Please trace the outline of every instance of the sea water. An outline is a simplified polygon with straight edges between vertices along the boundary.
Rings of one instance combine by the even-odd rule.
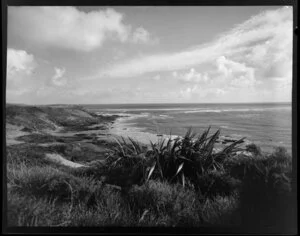
[[[145,132],[156,134],[169,134],[183,136],[186,132],[188,128],[192,128],[195,132],[201,133],[211,125],[211,134],[219,128],[221,131],[221,135],[237,138],[245,137],[252,142],[260,146],[265,151],[271,152],[274,147],[280,146],[285,147],[291,154],[292,138],[292,112],[291,103],[261,103],[259,104],[137,104],[85,105],[89,109],[103,115],[115,114],[123,116],[122,123],[128,127],[134,127]]]

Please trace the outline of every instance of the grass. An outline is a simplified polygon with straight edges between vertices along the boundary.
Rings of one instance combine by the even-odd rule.
[[[26,226],[30,227],[35,226],[52,226],[59,225],[63,220],[66,216],[65,214],[68,210],[69,206],[65,205],[58,207],[54,200],[50,201],[46,199],[26,196],[21,196],[20,194],[14,193],[9,192],[9,196],[7,205],[8,213],[7,222],[8,226]]]
[[[54,130],[58,127],[63,127],[67,130],[73,130],[78,131],[83,130],[87,130],[89,125],[94,125],[100,123],[107,122],[111,122],[115,120],[118,116],[105,117],[106,116],[99,116],[87,111],[83,108],[79,106],[67,106],[63,107],[43,106],[29,106],[7,105],[6,108],[6,122],[15,125],[22,126],[29,131],[38,131],[46,129]]]
[[[77,162],[90,165],[94,162],[105,159],[110,151],[108,147],[103,144],[97,146],[92,144],[87,145],[87,144],[78,145],[73,143],[67,143],[55,144],[47,146],[38,146],[31,143],[27,144],[20,144],[12,146],[8,146],[6,149],[7,157],[7,163],[9,164],[13,162],[25,162],[33,166],[40,166],[49,165],[49,161],[45,160],[45,153],[54,153],[58,154],[71,161]],[[94,149],[95,146],[98,149]]]
[[[209,135],[209,127],[204,133],[197,136],[190,129],[182,139],[169,140],[151,143],[150,147],[146,147],[131,139],[126,139],[117,140],[105,161],[92,160],[87,168],[70,169],[66,167],[58,167],[45,161],[41,152],[45,150],[41,147],[21,145],[14,149],[8,148],[7,157],[8,203],[8,225],[23,226],[164,226],[170,227],[183,226],[206,226],[210,227],[227,226],[241,226],[252,232],[263,232],[271,229],[275,232],[287,232],[288,229],[294,232],[295,220],[295,199],[292,193],[291,185],[292,159],[283,148],[278,148],[271,154],[262,154],[257,146],[251,145],[243,149],[252,153],[252,157],[240,154],[243,138],[218,151],[214,150],[220,131]],[[71,154],[62,149],[67,155]]]

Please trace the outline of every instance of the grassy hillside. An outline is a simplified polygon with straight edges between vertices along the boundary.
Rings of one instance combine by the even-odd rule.
[[[37,131],[50,129],[51,130],[55,130],[59,127],[69,130],[85,130],[89,126],[97,124],[102,122],[106,122],[113,121],[116,117],[111,117],[99,116],[86,110],[81,107],[77,106],[56,107],[46,106],[29,106],[7,105],[6,108],[6,122],[13,125],[22,126],[28,131]]]
[[[291,188],[292,174],[292,165],[291,156],[282,148],[276,148],[272,154],[262,154],[258,146],[250,145],[241,149],[242,140],[238,140],[220,150],[214,148],[220,132],[211,134],[208,128],[204,133],[198,135],[189,130],[182,139],[160,141],[144,146],[133,140],[120,139],[113,143],[102,141],[91,142],[79,147],[74,144],[74,140],[68,140],[60,136],[66,143],[57,145],[57,140],[49,140],[55,145],[41,146],[41,137],[37,136],[25,139],[25,143],[7,147],[7,222],[9,226],[117,226],[208,227],[212,228],[227,227],[241,229],[246,233],[296,233],[295,212],[296,201]],[[31,112],[21,110],[24,115],[22,119],[17,118],[21,108],[14,107],[9,110],[10,115],[7,119],[28,128],[35,128],[24,121],[25,117],[33,121],[40,120],[41,114],[48,114],[46,119],[65,128],[62,118],[73,117],[74,124],[99,121],[96,116],[83,110],[75,111],[70,108],[58,114],[53,108],[32,108]],[[54,153],[74,162],[84,164],[85,167],[73,168],[55,163],[46,158],[46,153]],[[37,122],[36,128],[50,128],[46,124]],[[246,151],[252,155],[245,155]]]

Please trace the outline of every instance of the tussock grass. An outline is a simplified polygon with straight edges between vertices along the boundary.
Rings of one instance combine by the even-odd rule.
[[[146,217],[146,213],[148,213],[150,218],[151,214],[155,216],[154,218],[162,218],[166,217],[169,221],[169,225],[176,226],[185,225],[194,226],[202,222],[200,217],[198,214],[198,199],[196,194],[193,190],[185,189],[179,185],[171,185],[166,182],[150,181],[146,184],[139,187],[137,186],[130,190],[128,197],[128,200],[130,207],[135,214],[142,217],[144,221]]]
[[[18,165],[18,168],[10,169],[8,172],[8,186],[11,192],[17,193],[22,196],[28,196],[32,197],[45,198],[49,200],[65,201],[69,202],[72,201],[73,203],[85,201],[86,203],[92,197],[99,188],[101,188],[101,183],[91,178],[85,177],[79,178],[57,169],[50,166],[40,167],[39,166],[33,167],[27,167],[25,163]]]
[[[7,204],[8,213],[7,222],[8,226],[26,226],[30,227],[43,226],[54,226],[60,224],[63,220],[67,218],[67,214],[69,207],[68,205],[64,205],[57,207],[54,200],[51,201],[44,198],[40,198],[25,196],[23,196],[17,193],[10,192]]]
[[[241,225],[241,218],[239,210],[239,203],[237,194],[233,194],[230,196],[216,196],[213,198],[206,199],[204,203],[202,204],[201,213],[203,220],[208,226],[215,227],[221,226],[222,227],[237,227]]]
[[[29,166],[44,166],[48,164],[49,163],[48,161],[44,159],[44,153],[42,148],[34,146],[28,145],[16,145],[12,147],[6,147],[6,157],[7,165],[12,165],[16,166],[22,163],[23,164],[24,163]]]
[[[291,158],[283,148],[276,148],[272,154],[263,154],[257,146],[253,145],[247,146],[245,150],[252,152],[252,156],[243,155],[239,146],[243,139],[237,141],[216,152],[214,147],[220,134],[219,130],[210,136],[208,128],[204,133],[197,136],[190,129],[182,139],[168,140],[151,143],[151,147],[146,147],[131,139],[118,140],[105,160],[90,162],[90,167],[74,169],[59,167],[43,161],[43,149],[27,147],[21,145],[16,149],[8,149],[7,155],[8,203],[8,220],[10,225],[29,226],[48,226],[52,225],[71,226],[203,226],[213,227],[224,226],[241,226],[252,232],[265,229],[283,233],[286,228],[294,229],[295,221],[295,199],[292,193],[291,184],[292,178],[292,163]],[[117,188],[111,185],[121,186],[121,191]]]

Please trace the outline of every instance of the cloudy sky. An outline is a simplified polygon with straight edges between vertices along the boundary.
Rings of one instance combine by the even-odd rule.
[[[179,103],[242,102],[291,102],[292,76],[292,28],[293,16],[291,7],[252,6],[240,7],[177,7],[8,7],[7,88],[6,89],[7,102],[36,104],[73,103],[77,104],[86,103],[90,104],[105,103]]]

